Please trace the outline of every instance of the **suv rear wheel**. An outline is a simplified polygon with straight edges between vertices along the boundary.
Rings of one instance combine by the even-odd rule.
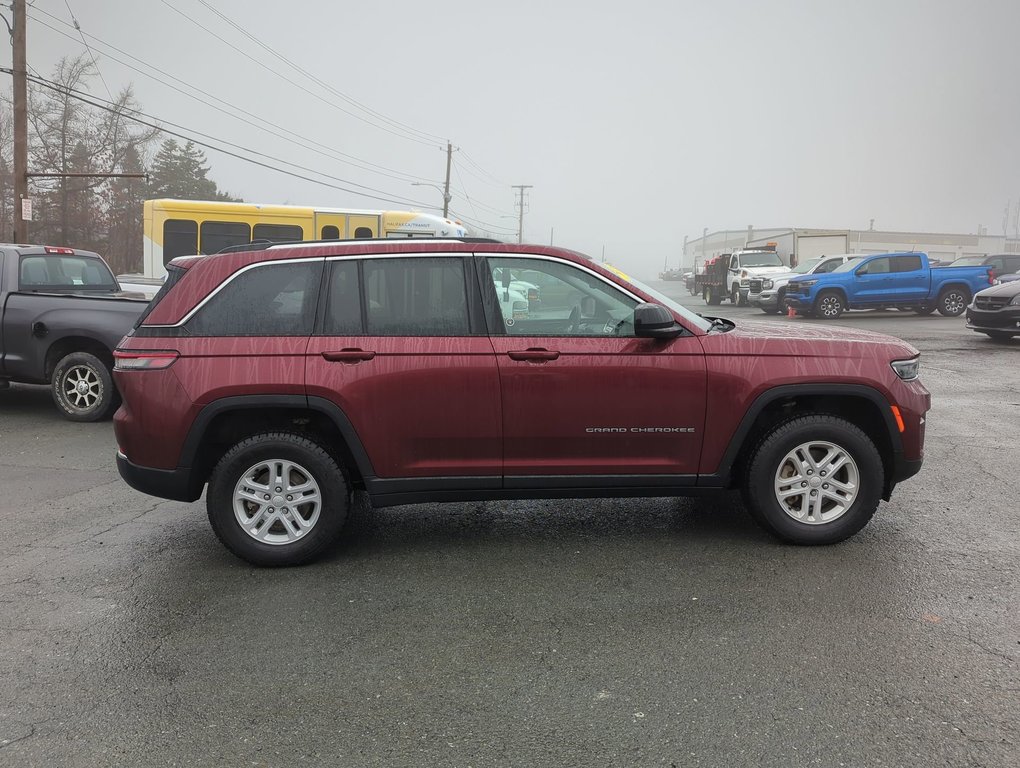
[[[781,424],[766,435],[753,452],[743,489],[745,502],[753,518],[764,528],[785,541],[800,544],[833,544],[854,535],[866,525],[876,510],[881,497],[884,480],[884,470],[880,455],[872,440],[857,426],[841,418],[822,414],[810,414]]]
[[[211,525],[221,542],[238,557],[259,566],[286,566],[303,564],[318,556],[338,539],[349,508],[349,494],[340,468],[322,446],[304,437],[289,433],[268,433],[247,438],[234,446],[220,460],[211,476],[207,496],[207,511]]]

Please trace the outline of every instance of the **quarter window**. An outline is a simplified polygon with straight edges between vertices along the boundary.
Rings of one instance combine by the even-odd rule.
[[[195,336],[307,336],[312,332],[318,291],[323,265],[321,261],[258,266],[238,275],[213,296],[186,325],[187,332]]]
[[[251,242],[251,230],[248,224],[239,222],[228,222],[206,221],[201,224],[201,253],[206,255],[216,253],[225,248]]]
[[[429,257],[425,258],[368,260],[364,262],[365,299],[368,335],[431,336],[462,336],[470,334],[463,260],[457,258]]]

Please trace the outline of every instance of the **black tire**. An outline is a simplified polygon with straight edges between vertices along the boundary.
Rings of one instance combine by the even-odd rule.
[[[752,451],[742,489],[745,503],[754,520],[766,530],[787,542],[805,545],[833,544],[853,536],[869,522],[878,507],[884,485],[884,470],[882,460],[874,443],[860,428],[842,418],[825,414],[811,414],[795,418],[779,425],[766,434]],[[846,510],[830,521],[814,524],[798,520],[784,509],[777,496],[777,476],[786,464],[785,458],[799,447],[815,441],[835,445],[851,458],[858,474],[857,495]],[[800,503],[813,503],[808,499],[801,499]],[[837,473],[850,470],[840,468]]]
[[[705,286],[705,300],[706,304],[714,306],[721,304],[722,299],[711,286]]]
[[[93,422],[108,418],[119,405],[120,399],[113,382],[110,371],[100,359],[88,352],[73,352],[63,357],[55,366],[50,384],[52,397],[62,414],[69,420],[80,422]]]
[[[914,308],[915,313],[921,316],[926,316],[931,314],[935,311],[936,307],[934,304],[931,305],[923,304],[919,306]]]
[[[823,291],[818,297],[813,308],[813,313],[823,319],[830,320],[838,319],[845,310],[845,306],[843,296],[837,291]]]
[[[309,439],[296,434],[276,432],[252,436],[233,446],[219,461],[211,476],[207,493],[207,513],[213,529],[219,539],[232,553],[254,565],[275,567],[301,565],[314,559],[338,540],[349,509],[350,499],[343,473],[331,455],[321,446]],[[259,527],[259,534],[292,539],[282,543],[267,543],[246,532],[235,513],[234,500],[235,489],[250,470],[262,463],[269,465],[278,462],[293,462],[298,468],[287,473],[284,483],[305,477],[319,487],[318,510],[313,503],[302,504],[298,500],[293,507],[254,507],[262,501],[240,502],[241,507],[252,513],[252,521],[270,519]],[[292,521],[298,516],[312,525],[297,538],[289,535],[282,512]],[[269,485],[267,503],[279,505],[294,502],[286,496],[287,487]],[[256,484],[261,470],[248,478]]]
[[[777,295],[777,307],[779,312],[783,314],[787,313],[789,308],[786,301],[785,289],[781,289]]]
[[[936,307],[939,313],[946,317],[957,317],[961,315],[965,312],[967,305],[970,301],[970,296],[968,291],[962,287],[951,286],[943,290],[939,295]]]
[[[733,305],[736,306],[744,307],[748,305],[747,297],[741,294],[738,286],[734,285],[731,291],[730,299]]]

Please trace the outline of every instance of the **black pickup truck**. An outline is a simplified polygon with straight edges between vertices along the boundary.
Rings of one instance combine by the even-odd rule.
[[[149,304],[142,294],[125,293],[99,254],[68,248],[0,244],[0,389],[14,382],[50,385],[54,400],[63,415],[74,421],[94,421],[110,416],[120,400],[110,376],[113,364],[112,351]]]

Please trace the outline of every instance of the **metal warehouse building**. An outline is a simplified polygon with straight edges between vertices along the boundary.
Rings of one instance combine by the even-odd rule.
[[[773,247],[786,263],[794,265],[806,259],[822,255],[853,253],[869,254],[896,251],[924,251],[934,260],[951,261],[964,256],[1016,252],[1020,252],[1020,240],[999,235],[977,234],[955,234],[846,229],[840,230],[793,228],[771,228],[757,229],[750,226],[745,229],[705,232],[702,237],[691,240],[685,239],[681,267],[688,268],[699,266],[706,259],[742,248]]]

